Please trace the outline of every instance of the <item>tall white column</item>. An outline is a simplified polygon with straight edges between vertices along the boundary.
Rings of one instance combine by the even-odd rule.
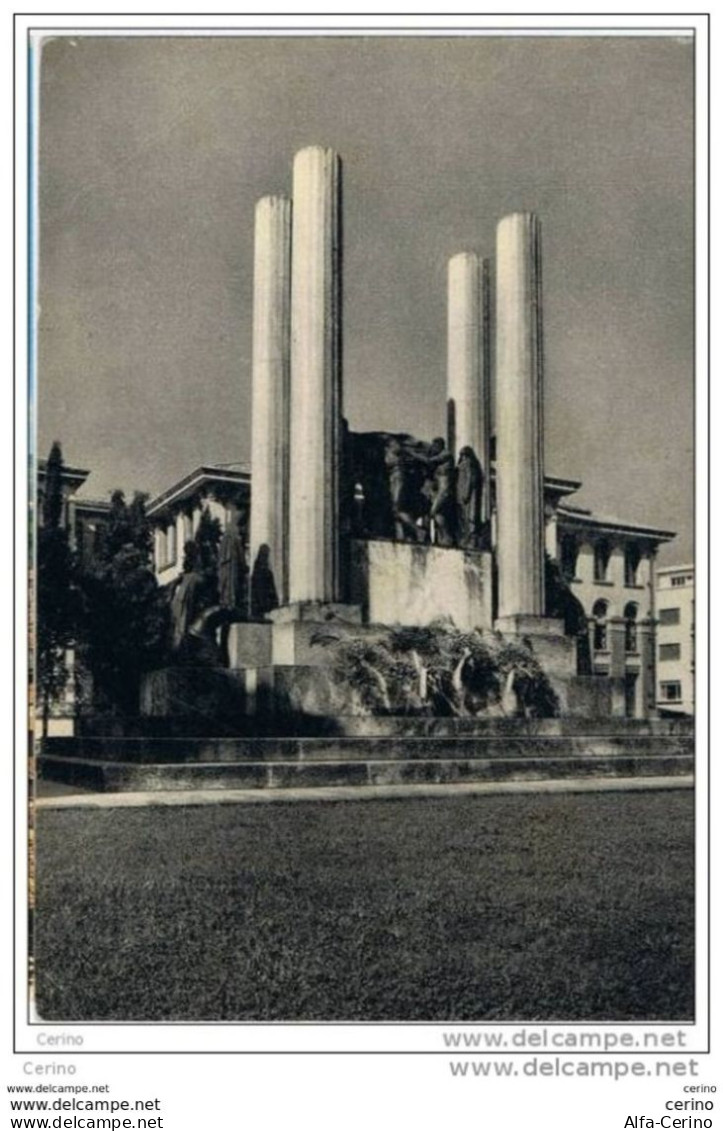
[[[289,463],[290,327],[290,278],[291,202],[283,196],[268,196],[259,200],[256,208],[255,231],[252,369],[252,472],[250,538],[250,558],[252,566],[261,546],[267,545],[270,551],[269,562],[274,576],[279,602],[283,604],[288,597],[288,501]]]
[[[339,600],[339,494],[341,418],[340,323],[341,284],[340,269],[340,160],[332,150],[313,146],[296,153],[293,175],[293,209],[291,327],[291,390],[289,536],[289,599],[291,603],[310,601],[333,602]]]
[[[540,228],[535,214],[517,213],[501,219],[497,231],[496,415],[497,419],[496,448],[498,589],[500,618],[521,615],[544,616],[543,389]]]
[[[450,427],[449,445],[456,459],[464,446],[471,446],[483,469],[484,477],[481,519],[485,522],[489,517],[491,408],[489,350],[489,264],[473,253],[463,252],[451,258],[448,264],[447,396]]]

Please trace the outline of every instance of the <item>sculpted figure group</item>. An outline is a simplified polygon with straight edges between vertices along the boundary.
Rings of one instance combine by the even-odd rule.
[[[351,525],[354,533],[361,537],[388,537],[401,541],[437,544],[441,546],[480,549],[486,546],[487,530],[481,519],[481,507],[484,472],[472,448],[462,447],[456,466],[452,455],[441,436],[426,444],[406,434],[368,433],[349,435],[352,452],[348,465],[359,487],[354,499],[355,511]]]

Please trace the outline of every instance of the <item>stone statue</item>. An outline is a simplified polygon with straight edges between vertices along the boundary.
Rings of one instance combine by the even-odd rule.
[[[456,489],[458,545],[463,548],[474,549],[479,547],[481,526],[481,503],[484,474],[480,463],[471,447],[467,445],[460,450],[456,475]]]
[[[413,498],[408,456],[398,438],[390,437],[384,450],[384,460],[388,477],[389,492],[394,520],[394,532],[397,540],[416,541],[420,540],[420,529],[417,524],[417,516],[413,512],[411,504]]]
[[[428,477],[431,499],[429,516],[433,525],[436,544],[443,546],[453,546],[455,542],[456,527],[455,470],[453,457],[447,449],[443,439],[439,437],[433,440],[430,446],[427,462],[429,470]]]
[[[250,586],[251,594],[250,603],[251,619],[255,621],[263,621],[267,619],[269,613],[279,605],[278,595],[270,560],[270,547],[266,544],[262,544],[259,549],[253,567]]]
[[[241,526],[243,520],[239,518],[237,522],[230,524],[221,539],[218,555],[219,599],[220,606],[229,612],[234,619],[242,619],[248,603],[247,590],[248,570]]]
[[[184,645],[190,632],[191,627],[196,621],[203,609],[206,586],[204,578],[198,568],[198,547],[194,541],[186,541],[184,548],[183,572],[176,583],[172,594],[170,608],[171,612],[172,644],[174,651],[179,651]]]

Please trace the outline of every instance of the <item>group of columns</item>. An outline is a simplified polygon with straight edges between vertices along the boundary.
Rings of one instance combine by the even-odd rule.
[[[339,157],[331,150],[311,146],[300,151],[294,159],[292,199],[272,195],[257,202],[255,231],[252,408],[252,497],[250,543],[252,562],[266,545],[281,604],[338,602],[341,591],[338,536],[341,459],[341,171]],[[496,469],[498,593],[499,616],[544,615],[544,546],[541,291],[539,225],[534,214],[518,213],[503,218],[497,229],[496,284]],[[455,458],[466,445],[473,449],[484,470],[483,520],[490,517],[491,368],[488,263],[466,251],[451,258],[448,271],[448,377],[449,443]]]

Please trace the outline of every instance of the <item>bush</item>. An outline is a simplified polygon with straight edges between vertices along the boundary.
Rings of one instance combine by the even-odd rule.
[[[348,690],[351,708],[361,714],[406,714],[444,716],[494,716],[517,714],[535,718],[555,716],[559,708],[557,697],[530,646],[521,642],[505,641],[498,635],[475,630],[464,632],[457,629],[449,622],[440,621],[428,626],[394,628],[382,631],[374,636],[347,634],[339,638],[319,637],[317,642],[333,649],[332,673],[337,685]]]

